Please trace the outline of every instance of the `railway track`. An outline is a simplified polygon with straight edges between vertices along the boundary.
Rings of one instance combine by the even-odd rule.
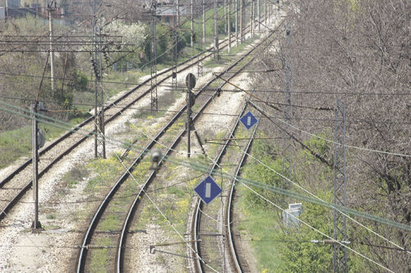
[[[90,262],[90,258],[93,247],[97,245],[102,236],[106,238],[108,233],[100,234],[96,232],[101,222],[110,217],[110,207],[113,200],[117,200],[124,196],[126,191],[124,186],[126,181],[130,181],[133,171],[143,160],[145,156],[161,142],[164,146],[168,147],[159,163],[159,169],[163,163],[163,160],[172,153],[186,133],[186,128],[182,129],[172,142],[167,141],[162,138],[181,116],[185,112],[187,105],[185,104],[158,132],[145,146],[138,156],[134,159],[114,185],[104,199],[94,214],[83,239],[77,262],[77,272],[87,271],[87,266]],[[117,258],[109,260],[110,267],[113,265],[117,272],[122,272],[124,269],[124,259],[129,228],[138,206],[149,186],[156,176],[156,169],[148,173],[145,182],[139,185],[138,193],[132,202],[126,215],[116,213],[116,217],[124,220],[119,234],[110,234],[111,239],[110,242],[118,241],[117,254],[111,253],[108,256]],[[209,82],[202,86],[195,95],[196,99],[215,81],[221,76],[232,70],[242,62],[248,56],[256,50],[255,46],[252,50],[243,56],[218,76],[214,76]],[[193,118],[193,123],[200,117],[202,113],[218,94],[218,87],[214,94],[207,98],[206,100]],[[248,60],[244,66],[240,69],[230,75],[229,79],[234,77],[247,65],[252,61]]]
[[[48,145],[39,152],[39,179],[47,172],[55,166],[62,158],[70,153],[89,138],[94,135],[93,126],[94,116],[88,118]],[[8,213],[28,191],[32,186],[32,180],[27,178],[32,176],[32,159],[30,158],[14,170],[5,178],[0,183],[0,221],[4,220]],[[110,124],[122,113],[150,94],[153,87],[146,88],[152,79],[150,77],[105,107],[105,114],[111,118],[105,119],[105,125]],[[212,56],[210,49],[208,49],[180,63],[177,68],[178,73],[182,72],[196,65],[200,62]],[[162,71],[156,74],[157,79],[157,87],[172,77],[173,67]],[[220,43],[222,48],[227,47],[227,38]],[[80,130],[83,134],[77,134]],[[121,102],[122,106],[118,106]]]
[[[82,272],[85,270],[85,266],[87,259],[87,246],[91,243],[96,227],[103,217],[104,218],[103,214],[113,197],[119,190],[121,186],[130,176],[130,175],[136,167],[143,159],[148,152],[155,147],[167,130],[172,127],[185,111],[187,107],[186,103],[172,118],[172,119],[161,128],[155,137],[151,140],[134,160],[120,178],[115,184],[105,198],[94,215],[85,235],[79,256],[78,263],[77,272]],[[125,247],[124,246],[126,239],[127,231],[130,222],[140,200],[150,183],[155,178],[155,171],[151,171],[147,179],[141,187],[137,196],[134,200],[132,205],[125,219],[119,240],[120,244],[118,248],[117,261],[118,261],[117,268],[118,272],[121,272],[124,252]],[[186,133],[186,129],[182,129],[173,142],[169,143],[161,141],[168,148],[164,155],[164,156],[168,156],[179,143]],[[218,94],[217,89],[213,95],[209,96],[193,118],[193,123],[200,117],[202,113]],[[196,99],[214,82],[219,79],[215,75],[211,80],[202,87],[195,95]],[[234,68],[234,67],[247,56],[244,56],[220,74],[223,75]],[[163,160],[161,160],[158,165],[161,166]],[[229,77],[235,77],[234,73]]]
[[[69,154],[80,145],[88,138],[93,135],[92,125],[95,117],[90,117],[41,150],[39,154],[39,179],[65,156]],[[16,169],[0,182],[0,221],[4,219],[13,207],[32,186],[32,181],[26,178],[31,176],[31,158]],[[152,79],[148,79],[136,87],[129,91],[121,97],[108,105],[105,111],[112,111],[107,115],[111,117],[104,122],[108,125],[113,121],[123,112],[149,94],[152,89],[142,90]],[[133,205],[128,213],[127,220],[122,229],[120,242],[122,242],[118,248],[116,268],[121,271],[123,267],[124,253],[127,234],[128,224],[132,219],[135,209]],[[182,72],[211,56],[213,53],[207,50],[179,64],[178,72]],[[159,79],[157,83],[159,85],[163,83],[172,76],[172,68],[160,72],[156,75]],[[89,249],[93,249],[92,245],[88,244],[85,238],[81,251],[85,250],[85,254]],[[173,143],[167,144],[171,147],[166,153],[166,155],[172,152],[172,149],[178,144],[179,140],[177,140]],[[170,125],[165,125],[158,135],[159,139],[166,132]],[[142,158],[154,145],[148,144],[146,149],[141,154]],[[185,110],[185,106],[180,112],[173,117],[176,121]],[[204,108],[209,104],[216,95],[215,92],[205,104]],[[152,172],[146,181],[151,181],[155,176],[155,172]],[[106,205],[102,204],[98,210],[105,211]],[[92,234],[96,227],[91,226],[88,233]],[[179,137],[181,139],[186,133],[184,129]],[[81,271],[83,262],[78,262],[80,272]],[[3,201],[9,198],[13,196],[11,200],[5,204]],[[220,48],[224,48],[226,40],[221,43]],[[144,193],[144,185],[139,192]],[[136,198],[134,204],[138,204],[139,200]],[[123,180],[129,172],[125,172]],[[113,195],[118,189],[113,189]],[[78,135],[79,130],[84,133]],[[100,216],[96,213],[96,220]],[[200,115],[200,110],[195,119]],[[121,103],[123,107],[117,107]],[[142,159],[137,159],[138,163]],[[120,187],[121,183],[120,184],[116,187]]]
[[[38,176],[39,179],[50,170],[66,156],[89,138],[94,135],[93,123],[95,118],[91,116],[78,125],[72,128],[67,132],[39,151],[38,166],[39,171]],[[0,221],[4,220],[10,211],[32,187],[32,180],[27,178],[32,176],[32,160],[31,157],[5,177],[0,183]],[[152,77],[144,81],[105,107],[105,115],[110,116],[103,122],[107,125],[113,122],[122,113],[150,94],[153,87],[143,90],[149,84],[153,81]],[[213,56],[212,48],[209,48],[178,64],[177,73],[180,73]],[[157,82],[156,87],[162,84],[173,76],[174,69],[171,67],[156,74]],[[221,51],[228,46],[228,37],[220,42]],[[249,25],[244,31],[249,32]],[[76,134],[80,131],[84,132],[81,134]],[[116,106],[122,103],[121,107]],[[234,34],[231,39],[234,39]]]
[[[232,205],[234,196],[235,182],[235,178],[231,183],[229,191],[223,188],[221,202],[226,204],[221,206],[223,213],[216,209],[217,206],[206,205],[198,197],[195,207],[194,213],[192,219],[192,229],[191,234],[192,247],[197,255],[194,266],[194,272],[224,272],[228,270],[228,272],[248,272],[248,266],[242,255],[237,254],[235,239],[232,234]],[[215,172],[223,158],[225,152],[239,125],[239,118],[226,138],[227,138],[218,155],[214,160],[214,163],[209,172],[210,177]],[[239,162],[234,174],[234,178],[239,175],[240,169],[244,164],[246,156],[242,153],[241,158],[234,160]],[[257,126],[255,126],[249,142],[243,149],[247,152],[250,148]],[[242,116],[246,108],[245,104],[238,116]],[[229,252],[230,259],[225,258],[226,248]],[[257,46],[263,46],[262,42]],[[230,162],[234,161],[231,157]],[[228,246],[225,245],[227,240]]]
[[[239,177],[241,168],[243,167],[246,160],[247,154],[249,153],[256,131],[258,127],[259,123],[254,126],[253,131],[247,144],[242,155],[234,174],[234,178],[231,182],[228,198],[227,204],[225,208],[225,235],[228,241],[228,246],[231,263],[231,267],[235,269],[235,272],[251,272],[245,259],[244,255],[239,255],[245,253],[240,253],[239,249],[241,249],[240,244],[237,240],[238,237],[234,237],[233,232],[233,227],[237,220],[235,217],[233,210],[233,205],[235,197],[236,177]]]

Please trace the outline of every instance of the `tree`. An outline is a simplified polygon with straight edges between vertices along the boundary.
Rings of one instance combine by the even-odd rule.
[[[285,44],[284,32],[279,35],[280,41],[279,45],[264,53],[259,62],[263,69],[280,68],[279,63],[284,63],[286,56],[292,59],[294,87],[293,104],[314,107],[333,107],[336,96],[347,99],[347,144],[363,149],[347,149],[348,163],[347,171],[348,177],[348,206],[410,225],[411,221],[411,158],[400,154],[410,154],[411,144],[409,137],[411,132],[409,95],[410,85],[409,19],[411,15],[410,2],[401,0],[376,1],[372,0],[352,1],[348,0],[330,1],[319,0],[307,1],[297,0],[283,5],[292,26],[292,42],[290,47]],[[303,107],[294,107],[293,125],[311,133],[318,134],[333,126],[333,115]],[[362,249],[374,260],[395,271],[406,272],[411,264],[410,256],[403,251],[389,250],[385,248],[371,246]],[[266,90],[281,91],[270,93],[270,101],[283,102],[284,96],[281,92],[285,86],[283,70],[266,74],[254,75],[256,83]],[[379,233],[402,247],[410,248],[410,233],[373,223],[365,223]],[[350,221],[349,228],[354,232],[353,236],[359,241],[372,245],[393,246],[377,237],[369,235]],[[303,140],[311,137],[301,131],[293,130],[294,135]],[[368,263],[371,270],[379,270],[374,264]],[[389,153],[372,152],[368,150],[377,150]],[[353,254],[350,259],[356,259]]]

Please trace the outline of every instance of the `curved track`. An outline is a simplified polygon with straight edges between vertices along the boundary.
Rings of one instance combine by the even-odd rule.
[[[48,145],[39,152],[39,172],[38,177],[40,178],[65,156],[71,152],[90,137],[94,135],[94,131],[91,127],[94,121],[94,116],[91,116]],[[32,159],[30,158],[12,172],[0,182],[0,198],[1,202],[0,213],[0,221],[6,217],[8,213],[18,202],[32,186],[32,180],[27,180],[27,177],[32,177],[32,172],[31,167]],[[123,112],[148,95],[154,87],[151,87],[144,91],[141,90],[151,82],[152,78],[149,78],[114,101],[105,107],[105,112],[112,111],[109,118],[105,120],[105,125],[109,124],[117,118]],[[211,57],[213,53],[208,49],[180,63],[177,71],[179,73],[186,70],[207,58]],[[163,83],[172,77],[173,68],[168,68],[154,75],[161,80],[157,80],[157,86]],[[227,38],[220,43],[222,48],[227,47]],[[120,108],[116,106],[120,103],[126,104]],[[80,130],[84,134],[77,134]]]
[[[131,164],[112,188],[103,201],[95,213],[84,237],[78,260],[77,272],[82,272],[84,271],[87,258],[87,247],[90,243],[94,234],[96,227],[101,219],[103,214],[113,197],[124,181],[129,177],[133,170],[141,161],[144,157],[167,131],[181,116],[185,111],[188,105],[184,105],[172,118],[165,126],[161,128],[157,134],[145,147]],[[130,208],[126,218],[124,222],[120,237],[117,258],[117,265],[116,265],[118,272],[121,272],[122,267],[124,245],[129,224],[138,203],[148,186],[155,176],[155,171],[152,171],[145,183],[144,183]],[[184,128],[170,145],[163,158],[169,155],[187,132]],[[218,95],[217,90],[213,95],[209,97],[193,118],[193,123],[198,119],[209,104],[213,101],[214,97]],[[214,76],[210,81],[201,88],[199,90],[195,95],[196,98],[200,96],[202,92],[208,88],[214,81],[218,80],[218,76]],[[248,54],[241,58],[219,75],[223,75],[238,65]],[[162,159],[159,164],[159,168],[164,160]],[[230,76],[235,77],[235,73]]]
[[[157,134],[145,147],[133,161],[123,174],[117,181],[106,196],[104,200],[100,205],[92,218],[88,228],[83,239],[80,252],[78,257],[77,268],[77,272],[82,272],[86,270],[87,266],[89,246],[94,237],[98,236],[95,232],[96,228],[101,220],[114,195],[115,195],[122,185],[130,176],[135,167],[141,162],[144,157],[159,141],[159,140],[186,110],[187,106],[185,104],[165,126],[161,128]],[[132,203],[124,220],[124,223],[119,236],[116,258],[116,268],[117,272],[121,272],[123,269],[124,253],[128,230],[138,205],[147,188],[156,175],[156,171],[152,171],[147,179],[140,188],[139,192]],[[159,168],[163,163],[163,159],[171,153],[186,133],[186,129],[182,130],[171,144],[167,144],[168,148],[164,156],[159,163]],[[237,66],[258,47],[255,47],[219,75],[223,75]],[[194,123],[218,93],[217,90],[204,104],[193,119]],[[214,76],[215,77],[202,87],[195,96],[197,97],[214,81],[220,77]],[[246,61],[248,63],[235,73],[230,76],[230,79],[235,76],[251,61]],[[220,157],[225,153],[221,150]]]
[[[223,268],[219,268],[219,271],[225,271],[226,267],[225,251],[224,236],[227,234],[222,234],[223,227],[221,229],[221,234],[218,233],[212,234],[212,230],[216,228],[207,228],[210,214],[217,218],[220,216],[218,212],[208,209],[200,199],[198,198],[192,221],[192,234],[193,248],[197,254],[198,259],[195,262],[195,272],[202,272],[209,271],[206,269],[216,270],[210,266],[208,261],[212,259],[211,257],[222,257],[222,258],[219,264]],[[227,236],[230,246],[230,254],[231,258],[227,265],[241,273],[242,272],[242,267],[235,249],[235,245],[230,228]],[[238,126],[239,121],[238,119],[220,152],[214,160],[214,163],[208,175],[212,175],[217,168],[224,154],[226,149],[234,135],[235,132]],[[223,188],[222,196],[228,195],[227,206],[225,214],[231,217],[231,206],[234,189],[234,184],[233,184],[230,191],[226,193]],[[238,175],[239,170],[245,159],[243,155],[240,161],[239,159],[239,166],[234,175]],[[226,217],[227,222],[222,220],[223,225],[230,227],[231,220]],[[221,238],[211,243],[208,242],[210,237]],[[218,249],[219,254],[215,254],[216,250],[216,243],[219,244]],[[255,49],[263,45],[264,41],[254,48]],[[265,39],[266,42],[274,33],[274,32]],[[244,112],[246,107],[245,105],[240,115],[241,116]],[[251,144],[251,140],[246,149],[248,150]],[[201,217],[205,212],[208,217]],[[204,236],[199,236],[201,232]]]
[[[225,216],[226,238],[228,239],[229,247],[229,252],[231,257],[232,265],[236,272],[243,272],[246,267],[246,261],[239,261],[242,260],[238,252],[239,247],[236,247],[236,241],[233,235],[232,229],[234,221],[233,212],[233,204],[235,195],[236,177],[239,177],[241,168],[242,168],[246,160],[247,155],[251,147],[256,131],[258,127],[259,123],[257,123],[253,130],[253,131],[248,142],[234,174],[234,178],[231,182],[231,185],[229,193],[228,200],[225,212]]]

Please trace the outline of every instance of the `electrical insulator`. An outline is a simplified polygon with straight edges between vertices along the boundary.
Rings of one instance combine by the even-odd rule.
[[[221,94],[221,89],[220,86],[217,90],[216,94],[218,98]]]
[[[110,59],[109,58],[108,52],[104,50],[103,53],[106,64],[109,64]]]
[[[94,72],[96,78],[99,79],[100,79],[100,77],[97,65],[95,61],[92,57],[90,57],[90,61]]]

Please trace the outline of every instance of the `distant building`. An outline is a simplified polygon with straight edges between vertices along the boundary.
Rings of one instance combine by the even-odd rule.
[[[172,4],[159,4],[156,9],[156,16],[158,17],[163,21],[169,23],[174,26],[176,20],[175,20],[177,16],[177,10],[176,5]],[[187,16],[187,10],[185,6],[180,6],[179,9],[179,13],[181,17],[186,16]]]
[[[21,7],[21,0],[6,0],[4,1],[8,3],[5,4],[9,4],[5,6],[8,6],[8,8],[17,8]]]
[[[21,7],[21,0],[7,0],[8,7],[0,7],[0,20],[5,20],[6,16],[10,18],[20,18],[25,16],[30,15],[37,17],[48,18],[47,6],[42,6],[37,3],[33,3],[29,6]],[[56,7],[52,14],[53,18],[60,19],[64,18],[65,13],[64,8],[60,7]]]

